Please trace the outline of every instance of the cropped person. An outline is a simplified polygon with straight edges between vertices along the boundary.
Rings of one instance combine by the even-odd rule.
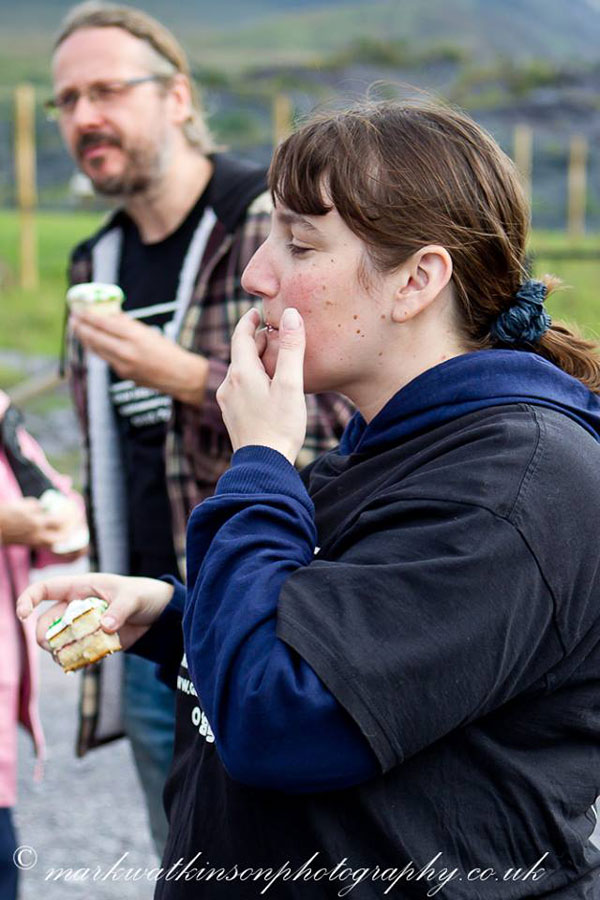
[[[57,117],[66,147],[99,194],[117,199],[119,207],[99,232],[73,250],[70,282],[100,281],[118,283],[125,292],[124,314],[109,317],[71,316],[69,375],[87,453],[86,481],[95,556],[101,569],[140,576],[181,575],[187,518],[196,504],[213,493],[217,480],[228,466],[232,451],[214,394],[227,370],[232,329],[252,301],[240,283],[243,269],[268,232],[270,208],[263,168],[218,151],[192,87],[187,57],[168,29],[141,10],[107,3],[83,3],[69,11],[56,40],[53,61],[54,97],[48,106]],[[155,678],[155,664],[133,656],[126,658],[122,677],[119,656],[84,674],[79,754],[120,734],[119,704],[123,699],[124,723],[144,790],[155,844],[162,853],[167,827],[161,794],[172,756],[175,708],[174,692]],[[351,414],[348,402],[338,396],[309,398],[310,421],[303,453],[304,463],[336,444]]]
[[[513,165],[486,133],[460,112],[422,105],[388,104],[346,111],[308,123],[278,148],[269,174],[275,205],[271,234],[243,273],[245,289],[261,298],[267,329],[258,333],[258,312],[245,313],[233,334],[231,368],[217,396],[235,453],[213,496],[194,509],[187,531],[188,585],[98,575],[88,584],[64,579],[29,588],[18,604],[22,616],[44,598],[58,603],[40,622],[39,636],[68,599],[94,589],[111,601],[103,627],[118,630],[125,645],[160,661],[167,676],[180,661],[176,757],[165,792],[171,827],[156,898],[254,898],[263,889],[286,899],[334,896],[423,898],[437,889],[456,900],[599,897],[600,849],[590,841],[600,765],[600,579],[596,526],[600,504],[600,365],[596,346],[550,320],[544,304],[552,280],[532,281],[525,268],[529,212]],[[299,475],[293,467],[306,432],[305,391],[340,390],[359,408],[338,445]]]
[[[0,897],[4,900],[16,900],[19,871],[12,860],[17,844],[11,811],[16,801],[17,767],[17,726],[22,724],[31,735],[40,761],[44,754],[44,742],[38,709],[38,660],[34,621],[20,622],[16,615],[15,606],[18,595],[27,587],[31,569],[73,560],[83,554],[86,549],[57,556],[51,548],[67,540],[71,531],[84,522],[83,502],[71,488],[70,479],[54,471],[49,465],[41,448],[23,427],[20,414],[10,403],[8,396],[0,390],[0,720]],[[46,511],[39,498],[47,490],[58,490],[73,501],[68,516]]]

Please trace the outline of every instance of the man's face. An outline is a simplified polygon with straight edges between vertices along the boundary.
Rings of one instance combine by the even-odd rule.
[[[83,28],[69,36],[57,49],[53,62],[54,96],[60,98],[76,91],[79,98],[72,109],[64,109],[60,116],[60,127],[66,145],[81,170],[88,176],[99,193],[125,197],[146,192],[159,181],[170,159],[175,126],[170,118],[169,95],[159,84],[151,81],[140,83],[113,94],[99,90],[100,98],[92,99],[84,92],[91,87],[104,86],[152,75],[151,54],[144,43],[120,28]]]

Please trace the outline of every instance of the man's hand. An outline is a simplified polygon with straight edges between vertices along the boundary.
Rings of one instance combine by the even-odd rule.
[[[44,636],[51,623],[64,614],[70,601],[95,596],[105,600],[110,605],[101,620],[102,628],[109,633],[118,632],[123,649],[127,649],[135,643],[159,617],[171,599],[174,591],[172,585],[154,579],[122,576],[98,573],[90,573],[85,575],[53,578],[33,584],[18,598],[16,612],[20,619],[26,619],[41,602],[49,601],[54,604],[39,617],[37,624],[37,641],[45,650],[51,650]]]
[[[42,505],[38,499],[30,497],[21,499],[8,503],[0,504],[0,539],[4,545],[17,544],[25,545],[35,549],[50,549],[54,544],[66,539],[73,526],[72,520],[59,515],[45,512]]]
[[[133,380],[137,385],[151,387],[186,404],[197,406],[202,404],[209,362],[203,357],[185,350],[155,329],[141,323],[122,313],[108,316],[102,316],[91,313],[71,313],[71,322],[74,334],[84,346],[104,359],[121,378]]]
[[[260,358],[264,345],[265,335],[255,335],[261,317],[256,309],[252,309],[243,316],[236,327],[232,339],[231,363],[226,378],[217,391],[217,397],[234,451],[246,445],[264,445],[281,452],[293,465],[305,439],[307,418],[306,403],[303,390],[303,365],[305,345],[304,322],[296,309],[284,309],[279,328],[279,348],[275,372],[272,380],[268,377]]]

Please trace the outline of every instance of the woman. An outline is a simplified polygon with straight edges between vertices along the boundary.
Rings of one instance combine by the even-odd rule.
[[[445,109],[390,104],[344,112],[309,123],[277,148],[270,175],[275,207],[271,234],[244,272],[245,288],[262,299],[266,330],[259,332],[256,310],[241,318],[233,339],[231,367],[218,396],[236,455],[213,497],[195,509],[188,526],[188,587],[104,575],[32,587],[19,602],[21,616],[44,599],[62,601],[42,618],[41,631],[71,597],[98,592],[112,602],[103,624],[136,652],[163,662],[164,677],[177,677],[179,704],[175,760],[165,794],[171,829],[156,897],[254,897],[268,891],[279,897],[426,897],[443,890],[452,898],[596,897],[600,854],[590,839],[599,781],[600,580],[596,536],[600,505],[600,368],[595,347],[551,321],[543,306],[548,285],[529,280],[525,268],[528,210],[513,166],[489,136],[465,116]],[[293,466],[306,428],[303,391],[338,390],[359,407],[339,446],[298,476]]]
[[[0,392],[0,716],[0,896],[5,900],[16,898],[18,870],[12,860],[17,844],[11,812],[16,800],[17,762],[17,724],[22,724],[31,734],[40,763],[44,753],[44,743],[37,705],[38,664],[34,621],[20,622],[15,615],[16,599],[29,583],[30,569],[73,560],[86,551],[57,556],[51,548],[66,540],[73,528],[84,524],[83,502],[72,490],[70,479],[55,472],[49,465],[41,448],[22,426],[20,414],[10,403],[8,396]],[[49,488],[71,496],[69,517],[46,511],[38,496]]]

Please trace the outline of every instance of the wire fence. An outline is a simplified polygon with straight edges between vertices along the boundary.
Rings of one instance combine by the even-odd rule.
[[[550,133],[543,125],[504,123],[502,117],[492,111],[482,111],[474,117],[491,131],[505,151],[518,162],[531,194],[533,226],[539,229],[569,230],[573,234],[600,230],[600,157],[594,143],[569,127]],[[224,88],[212,87],[203,91],[210,122],[218,141],[240,155],[267,164],[276,138],[284,133],[289,122],[305,116],[319,102],[316,96],[306,91],[237,93]],[[43,110],[44,91],[38,88],[35,93],[35,142],[37,203],[40,209],[65,210],[84,207],[102,207],[102,203],[85,190],[65,149],[56,123],[48,121]],[[15,207],[18,202],[18,184],[15,176],[16,164],[15,90],[0,87],[0,207]],[[580,150],[579,158],[575,152],[577,145]]]

